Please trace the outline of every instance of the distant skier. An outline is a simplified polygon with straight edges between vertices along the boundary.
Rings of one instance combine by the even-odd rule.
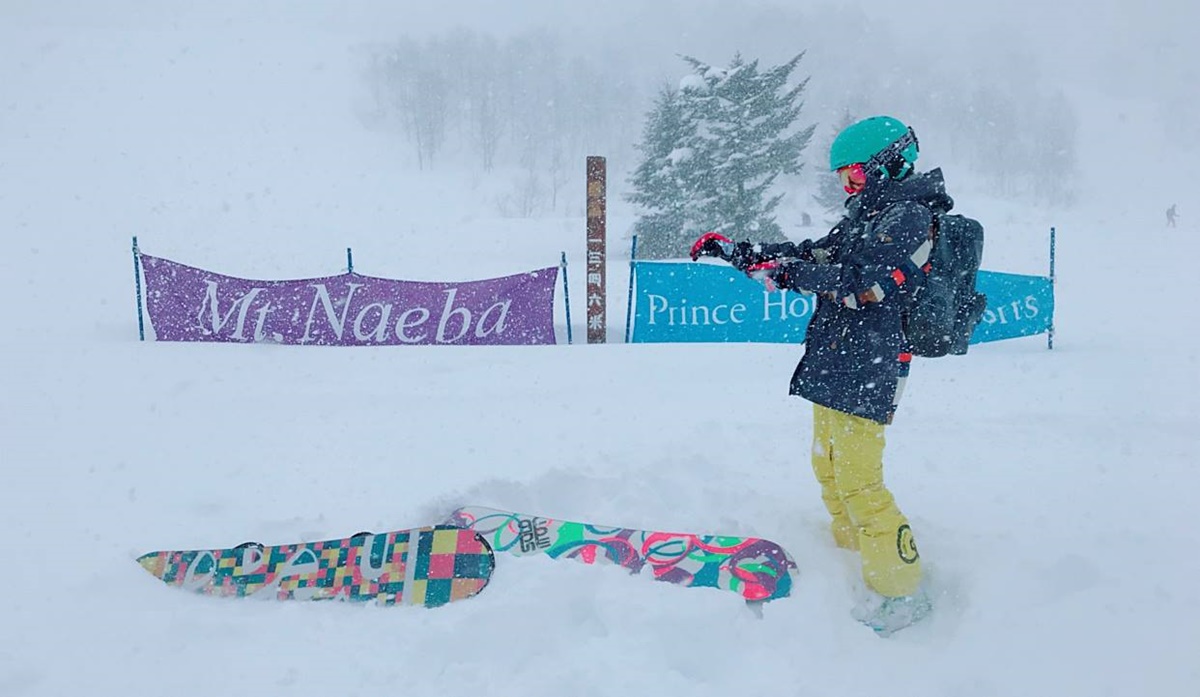
[[[933,211],[949,211],[953,206],[939,169],[917,175],[913,169],[920,149],[914,132],[896,118],[877,116],[852,124],[839,133],[830,147],[830,169],[837,172],[848,197],[845,216],[823,239],[760,245],[733,241],[716,233],[705,233],[692,247],[692,257],[720,257],[751,276],[783,289],[817,293],[818,304],[808,326],[804,354],[792,378],[790,392],[814,403],[812,466],[832,521],[832,534],[837,546],[861,552],[862,576],[871,593],[853,612],[855,617],[885,636],[922,618],[932,610],[932,602],[923,583],[920,558],[909,522],[899,509],[883,481],[884,428],[890,424],[909,371],[911,350],[903,334],[902,318],[907,298],[930,254]]]
[[[1166,210],[1167,224],[1168,227],[1176,227],[1177,212],[1176,208],[1176,204],[1173,204]]]

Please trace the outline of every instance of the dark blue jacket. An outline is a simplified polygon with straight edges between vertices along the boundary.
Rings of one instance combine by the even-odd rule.
[[[762,246],[761,255],[782,260],[772,277],[782,288],[816,293],[819,299],[806,333],[805,352],[792,377],[789,391],[817,404],[882,423],[891,423],[901,383],[911,359],[902,332],[902,319],[911,293],[924,278],[920,268],[928,260],[934,210],[948,211],[954,204],[946,193],[940,168],[900,180],[869,180],[867,188],[847,201],[847,214],[827,236],[816,241]]]

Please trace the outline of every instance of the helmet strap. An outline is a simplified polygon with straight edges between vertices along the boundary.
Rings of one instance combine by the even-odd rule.
[[[903,156],[903,151],[911,145],[919,148],[919,143],[913,129],[908,127],[907,132],[898,139],[871,157],[866,164],[865,169],[869,172],[878,172],[883,179],[893,178],[900,179],[907,175],[913,168],[912,164]],[[902,162],[897,169],[896,161]]]

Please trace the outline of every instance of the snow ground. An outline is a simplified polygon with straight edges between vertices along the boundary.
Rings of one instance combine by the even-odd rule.
[[[354,82],[344,35],[287,29],[269,35],[18,24],[0,30],[0,215],[7,242],[0,263],[3,292],[0,525],[22,581],[0,600],[0,695],[206,694],[233,689],[253,694],[586,695],[751,693],[951,696],[1192,694],[1200,680],[1197,526],[1190,507],[1200,486],[1195,311],[1187,289],[1197,253],[1195,202],[1180,201],[1182,228],[1167,230],[1127,199],[1050,214],[970,195],[958,203],[989,225],[988,268],[1041,274],[1049,224],[1059,227],[1057,338],[1053,352],[1040,337],[976,346],[968,357],[918,363],[886,452],[889,484],[910,516],[939,595],[933,619],[884,641],[848,618],[854,562],[832,545],[807,459],[810,407],[785,395],[798,347],[765,345],[318,348],[137,343],[128,237],[137,233],[146,252],[232,275],[287,278],[336,272],[349,245],[362,273],[415,280],[485,278],[583,257],[583,219],[512,220],[496,217],[487,180],[453,171],[424,176],[395,166],[397,145],[359,128],[348,109]],[[731,594],[652,583],[615,569],[502,557],[492,585],[477,598],[435,610],[211,600],[168,590],[132,562],[143,551],[259,541],[277,543],[428,524],[466,502],[634,527],[759,535],[782,543],[801,564],[797,591],[756,618]],[[613,253],[611,336],[623,329],[625,266]],[[576,264],[572,299],[583,297]]]

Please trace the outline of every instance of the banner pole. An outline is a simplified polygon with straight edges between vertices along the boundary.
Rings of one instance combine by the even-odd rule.
[[[351,247],[346,247],[347,265],[348,263],[347,273],[352,274],[354,273],[353,267],[352,252]]]
[[[633,304],[634,280],[638,235],[634,234],[632,238],[631,254],[630,258],[627,306],[625,333],[625,343],[629,343],[631,338],[631,325]]]
[[[1053,296],[1055,283],[1056,239],[1056,228],[1052,226],[1050,229],[1050,252],[1049,261],[1050,265],[1049,274],[1049,278],[1051,285],[1051,292]],[[1051,317],[1047,335],[1048,347],[1049,351],[1053,349],[1054,331],[1054,326],[1053,317]]]
[[[565,250],[561,254],[561,259],[560,266],[562,270],[564,294],[564,302],[566,318],[568,345],[572,344],[572,330],[569,297],[569,291],[567,271],[567,260]]]
[[[138,247],[137,236],[132,236],[132,253],[134,266],[136,295],[139,336],[139,341],[144,341],[144,319],[139,257],[139,251]]]

